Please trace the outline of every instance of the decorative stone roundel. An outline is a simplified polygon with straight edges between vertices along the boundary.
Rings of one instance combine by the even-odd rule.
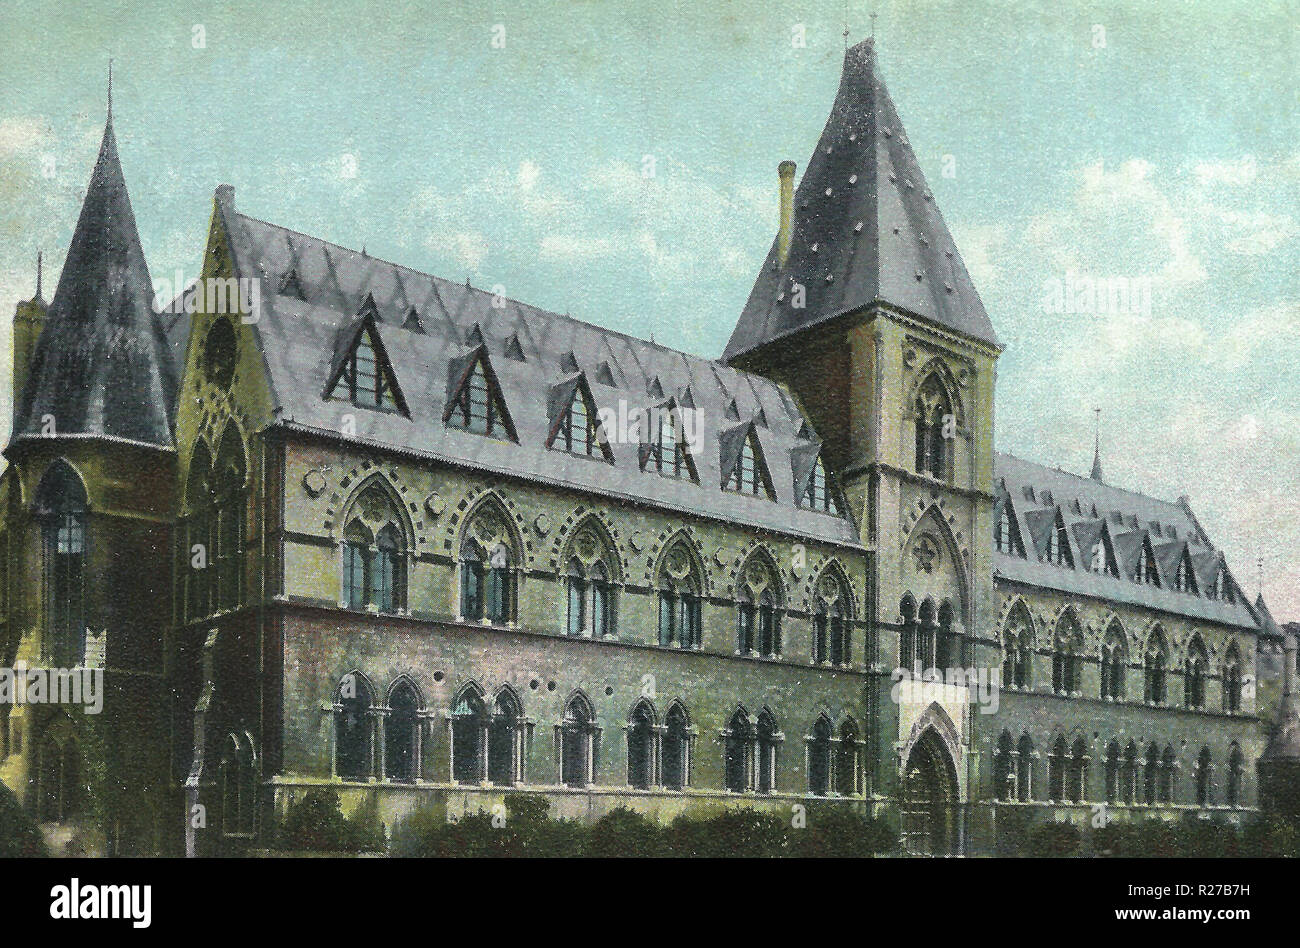
[[[628,539],[629,545],[634,552],[641,552],[645,547],[645,539],[643,535],[639,533],[633,533]]]
[[[575,537],[573,549],[575,555],[584,566],[591,566],[599,559],[601,551],[601,545],[597,537],[587,530]]]
[[[551,518],[545,513],[540,513],[534,520],[533,527],[541,535],[546,535],[551,530]]]
[[[435,517],[439,516],[446,509],[446,502],[436,490],[427,496],[424,501],[424,506],[426,510],[431,516]]]
[[[320,495],[327,487],[327,482],[325,476],[318,470],[313,469],[305,474],[302,481],[304,489],[309,496],[314,498]]]
[[[690,563],[685,553],[679,546],[670,551],[664,562],[664,568],[669,575],[675,579],[682,580],[690,574]]]

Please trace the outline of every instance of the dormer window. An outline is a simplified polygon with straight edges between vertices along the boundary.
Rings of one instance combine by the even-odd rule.
[[[613,458],[593,401],[583,381],[579,380],[575,385],[566,407],[560,416],[558,426],[549,445],[576,455],[597,458],[612,463]]]
[[[1198,591],[1194,573],[1189,555],[1184,551],[1177,568],[1175,576],[1174,586],[1177,591],[1196,594]]]
[[[1160,583],[1155,558],[1148,541],[1144,536],[1133,577],[1133,581],[1142,584],[1153,585],[1159,587]]]
[[[1074,567],[1069,547],[1068,534],[1062,518],[1058,512],[1055,523],[1047,538],[1047,548],[1044,561],[1059,566]]]
[[[1091,572],[1118,578],[1119,573],[1113,547],[1108,533],[1103,529],[1100,537],[1094,545],[1091,566]]]
[[[329,397],[351,401],[355,406],[395,411],[403,410],[400,392],[396,385],[392,369],[372,322],[366,321],[358,332],[350,350],[339,369]]]
[[[650,422],[650,439],[642,445],[642,469],[655,472],[665,476],[697,480],[694,462],[683,436],[681,421],[671,403],[652,410]]]
[[[820,454],[815,460],[806,488],[800,500],[800,505],[806,508],[839,515],[840,511]]]
[[[769,474],[755,432],[751,429],[745,436],[738,455],[723,483],[723,490],[749,494],[756,496],[764,495],[771,499],[775,499]]]
[[[497,383],[484,354],[480,352],[474,359],[450,405],[444,420],[447,425],[465,430],[471,433],[508,440],[515,440],[512,425]]]
[[[1003,502],[999,518],[995,524],[994,531],[995,548],[997,552],[1024,558],[1024,550],[1014,518],[1010,497],[1006,497]]]

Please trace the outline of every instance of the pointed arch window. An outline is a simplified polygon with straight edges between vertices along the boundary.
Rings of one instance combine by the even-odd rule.
[[[420,701],[414,686],[408,681],[401,681],[390,694],[388,712],[384,719],[385,737],[385,775],[388,779],[401,782],[411,782],[420,778],[421,732],[419,715]]]
[[[818,718],[814,725],[812,733],[808,740],[808,781],[809,793],[815,796],[827,796],[830,788],[832,752],[831,747],[833,729],[828,719],[823,715]]]
[[[1021,802],[1028,802],[1034,799],[1033,772],[1033,764],[1036,753],[1032,741],[1026,733],[1020,739],[1017,746],[1016,771],[1016,779],[1017,799]]]
[[[647,701],[642,700],[637,703],[630,716],[627,728],[628,758],[628,785],[635,789],[647,790],[656,785],[656,760],[658,756],[658,727],[654,712]]]
[[[1083,637],[1077,621],[1072,614],[1066,614],[1058,622],[1053,655],[1053,690],[1059,695],[1073,695],[1080,692]]]
[[[486,750],[489,722],[482,691],[472,684],[462,689],[452,708],[451,717],[451,740],[452,774],[454,780],[459,783],[477,784],[487,781],[487,759]]]
[[[615,635],[615,589],[609,580],[609,573],[603,562],[597,560],[586,565],[575,556],[570,558],[567,578],[568,600],[566,631],[568,635],[600,638]]]
[[[1101,699],[1116,701],[1123,700],[1126,692],[1127,648],[1123,633],[1117,626],[1113,625],[1108,632],[1101,652],[1100,681]]]
[[[44,581],[44,610],[45,632],[43,647],[46,658],[59,667],[69,668],[81,665],[85,657],[86,631],[86,582],[87,496],[80,478],[67,462],[58,459],[45,473],[37,490],[35,505],[35,515],[41,526]]]
[[[349,609],[372,609],[384,614],[405,610],[407,590],[407,561],[405,532],[397,506],[383,486],[375,481],[362,489],[347,516],[343,545],[343,601]]]
[[[1066,795],[1071,802],[1080,803],[1085,802],[1087,783],[1089,757],[1086,743],[1083,738],[1079,736],[1072,745],[1067,780]]]
[[[1118,742],[1112,740],[1107,747],[1105,762],[1105,788],[1106,802],[1113,804],[1120,802],[1121,798],[1121,751]]]
[[[1196,805],[1206,807],[1212,805],[1212,785],[1211,781],[1212,757],[1208,747],[1203,747],[1196,761],[1194,776],[1196,792]]]
[[[961,663],[961,644],[958,636],[954,629],[954,610],[950,601],[945,600],[939,605],[938,616],[938,627],[935,633],[935,667],[942,670]]]
[[[1235,643],[1230,646],[1225,662],[1222,678],[1223,693],[1222,698],[1224,712],[1231,714],[1239,713],[1241,709],[1242,687],[1242,677],[1240,656]]]
[[[921,386],[913,409],[915,424],[915,471],[943,480],[949,479],[952,459],[948,444],[952,433],[955,429],[955,417],[951,400],[937,374],[931,374]]]
[[[450,401],[444,420],[448,426],[461,429],[471,433],[515,442],[514,429],[495,375],[491,370],[486,354],[480,350],[463,374]]]
[[[757,759],[756,763],[757,777],[757,790],[761,793],[772,793],[776,791],[776,779],[778,750],[782,737],[774,717],[769,710],[765,709],[759,716],[757,728]]]
[[[565,707],[560,727],[561,784],[572,787],[585,787],[593,783],[597,753],[596,749],[598,730],[595,723],[595,715],[588,701],[581,695],[574,695]]]
[[[855,722],[850,718],[844,721],[840,728],[839,741],[835,754],[834,777],[837,792],[843,796],[859,795],[862,791],[860,756],[860,741],[858,728]]]
[[[1157,629],[1151,636],[1144,658],[1144,700],[1149,704],[1162,705],[1167,699],[1167,678],[1168,658],[1167,647],[1162,634]]]
[[[1159,799],[1159,786],[1160,752],[1156,744],[1152,743],[1147,748],[1144,764],[1143,789],[1142,800],[1147,806],[1155,805]]]
[[[1202,710],[1205,705],[1208,659],[1205,647],[1199,636],[1195,636],[1189,645],[1184,674],[1184,706],[1190,710]]]
[[[917,660],[916,644],[918,635],[917,609],[915,601],[910,593],[906,593],[900,603],[899,658],[900,667],[911,673]]]
[[[726,473],[723,484],[724,490],[758,496],[763,495],[771,499],[775,498],[770,477],[756,433],[751,426],[740,447],[740,451],[730,471]]]
[[[214,606],[221,611],[235,609],[243,602],[244,564],[247,498],[247,463],[243,441],[234,423],[229,422],[220,441],[211,479],[215,511],[215,549],[208,550],[216,565],[216,592]]]
[[[681,704],[674,702],[666,716],[662,745],[663,784],[667,789],[680,790],[690,785],[690,764],[693,739],[688,715]]]
[[[1130,740],[1126,746],[1121,769],[1121,802],[1132,805],[1137,802],[1137,790],[1139,775],[1139,759],[1137,747],[1134,741]]]
[[[255,831],[257,779],[255,755],[248,738],[232,733],[227,735],[219,768],[220,791],[222,804],[221,821],[223,835],[237,837],[252,837]]]
[[[1234,744],[1229,759],[1226,792],[1226,805],[1233,807],[1241,806],[1241,793],[1244,770],[1244,760],[1242,752],[1239,747]]]
[[[1055,802],[1064,802],[1066,798],[1065,793],[1066,773],[1069,766],[1069,756],[1066,742],[1064,737],[1060,735],[1054,743],[1048,758],[1048,800]]]
[[[752,559],[740,574],[737,605],[738,653],[747,655],[754,654],[769,658],[779,657],[781,650],[781,611],[778,596],[780,591],[778,579],[770,564],[760,559]]]
[[[670,402],[650,410],[648,422],[648,437],[641,447],[641,465],[643,471],[652,471],[664,476],[698,480],[695,464],[685,438],[684,425],[675,406]]]
[[[658,584],[658,618],[659,642],[660,646],[699,650],[702,646],[701,597],[702,585],[701,574],[695,558],[684,542],[678,541],[671,546],[661,562]]]
[[[1174,750],[1167,744],[1161,756],[1161,763],[1159,776],[1158,799],[1161,804],[1172,804],[1174,796],[1174,782],[1176,766]]]
[[[358,407],[375,408],[392,411],[402,410],[399,393],[391,366],[371,320],[365,319],[347,355],[344,359],[330,393],[330,398],[346,400]]]
[[[1033,632],[1030,619],[1023,603],[1018,603],[1013,609],[1008,618],[1003,638],[1003,685],[1021,689],[1032,688],[1031,664]]]
[[[840,515],[840,510],[834,487],[828,476],[822,457],[818,453],[809,476],[808,482],[800,499],[800,507]]]
[[[524,780],[523,764],[526,757],[524,752],[527,733],[527,725],[519,699],[507,688],[503,688],[497,696],[492,709],[488,738],[488,780],[495,786],[513,786]]]
[[[369,686],[356,673],[344,677],[337,692],[333,707],[335,746],[335,774],[346,780],[365,780],[374,775],[374,756],[373,699]]]
[[[994,754],[993,781],[993,794],[996,801],[1014,801],[1016,797],[1016,754],[1010,733],[1004,729],[998,740]]]
[[[506,625],[515,621],[517,610],[518,557],[514,551],[515,542],[506,525],[507,514],[493,506],[484,506],[471,517],[463,533],[459,558],[460,566],[460,611],[462,619],[494,625]]]
[[[753,769],[755,750],[755,730],[743,708],[734,713],[723,733],[724,743],[724,777],[725,789],[730,792],[743,793],[753,788]]]

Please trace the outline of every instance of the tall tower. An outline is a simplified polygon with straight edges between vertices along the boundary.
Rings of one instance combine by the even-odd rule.
[[[729,364],[765,375],[787,385],[813,422],[872,557],[867,619],[877,628],[875,664],[881,672],[916,662],[943,667],[989,663],[979,641],[989,628],[992,606],[993,402],[996,360],[1002,347],[938,208],[877,68],[871,39],[847,49],[838,96],[781,227],[723,356]],[[956,703],[941,710],[898,708],[897,734],[882,734],[879,747],[906,746],[922,713],[953,719],[940,727],[963,791],[962,761],[966,711]]]
[[[41,705],[12,709],[10,724],[21,750],[0,761],[0,776],[43,821],[98,829],[85,837],[90,848],[126,853],[155,851],[169,803],[169,702],[165,682],[164,645],[171,628],[171,529],[175,468],[173,425],[177,388],[172,349],[153,305],[152,287],[121,168],[110,109],[97,159],[54,296],[47,309],[40,299],[20,305],[15,344],[17,388],[13,432],[4,454],[10,463],[0,480],[6,502],[1,530],[11,593],[0,645],[4,665],[102,670],[101,705]]]

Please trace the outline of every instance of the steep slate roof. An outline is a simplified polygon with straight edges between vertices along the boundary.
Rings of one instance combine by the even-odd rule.
[[[790,450],[808,445],[798,434],[803,420],[790,397],[773,382],[707,360],[403,267],[235,212],[232,189],[222,185],[216,197],[239,277],[264,277],[261,311],[253,328],[266,361],[280,423],[337,435],[344,413],[356,416],[356,439],[509,474],[723,518],[734,522],[854,545],[858,543],[853,523],[844,518],[797,508]],[[614,464],[546,447],[561,389],[571,392],[578,372],[584,374],[598,409],[646,409],[667,400],[694,405],[700,433],[694,455],[699,484],[640,470],[639,441],[620,440],[616,431],[609,432]],[[373,298],[378,332],[410,414],[362,408],[324,398],[338,339],[355,323],[368,298]],[[462,366],[480,342],[485,348],[519,439],[516,445],[446,426],[442,420],[452,393],[448,381],[453,364]],[[721,490],[720,435],[737,424],[723,415],[734,398],[742,421],[765,418],[754,426],[770,469],[777,502]],[[408,329],[414,307],[422,332]],[[664,395],[651,396],[657,378]],[[607,368],[612,385],[600,381]]]
[[[1007,498],[1025,544],[1026,558],[995,552],[995,577],[1192,617],[1256,630],[1257,622],[1239,588],[1232,603],[1204,597],[1224,559],[1198,524],[1184,497],[1172,504],[1003,453],[996,453],[994,470],[998,517]],[[1053,523],[1058,510],[1067,528],[1075,569],[1043,562],[1046,534],[1043,523]],[[1120,576],[1091,572],[1092,546],[1100,537],[1103,520],[1112,539]],[[1132,578],[1143,544],[1150,540],[1160,575],[1160,587],[1133,582]],[[1184,548],[1191,554],[1199,595],[1173,589],[1174,571]]]
[[[31,368],[15,417],[13,441],[42,435],[44,416],[53,416],[56,434],[111,437],[171,448],[178,376],[163,326],[153,307],[152,288],[119,159],[110,115],[61,276],[33,356]]]
[[[725,362],[787,335],[881,300],[965,336],[997,345],[994,329],[937,207],[884,84],[878,74],[870,38],[846,51],[840,87],[825,128],[795,193],[792,241],[786,262],[781,266],[775,240],[723,356]],[[794,309],[791,287],[798,283],[806,289],[805,308]]]

